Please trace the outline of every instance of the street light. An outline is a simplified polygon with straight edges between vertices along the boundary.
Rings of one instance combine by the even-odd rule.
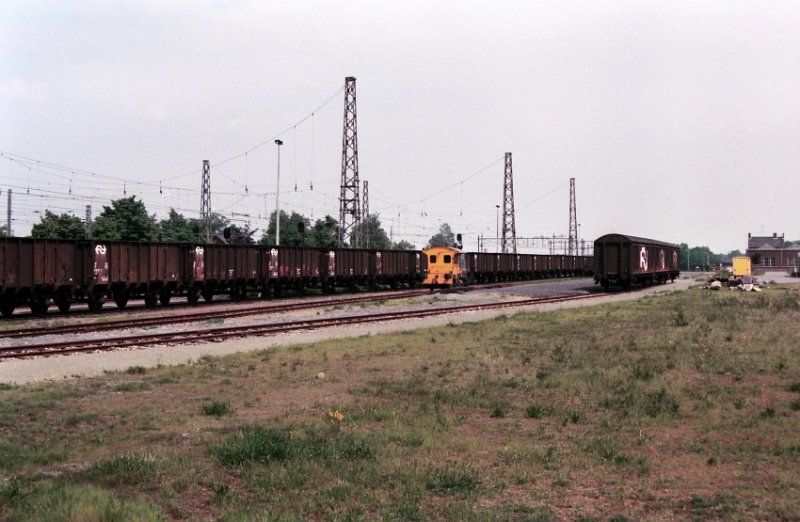
[[[277,171],[277,178],[276,201],[276,234],[275,238],[276,246],[280,246],[280,209],[279,205],[280,183],[280,148],[283,144],[283,140],[276,139],[274,143],[278,146],[277,148],[278,152]]]
[[[496,251],[499,252],[499,245],[500,241],[499,230],[499,211],[500,205],[496,203],[496,212],[497,216],[496,221],[496,234],[497,240],[496,247]]]

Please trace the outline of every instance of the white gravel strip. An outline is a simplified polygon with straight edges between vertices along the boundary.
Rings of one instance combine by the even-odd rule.
[[[642,296],[684,290],[697,283],[692,279],[681,279],[672,284],[654,286],[634,292],[611,293],[600,298],[497,310],[446,314],[434,317],[360,325],[343,328],[332,328],[283,334],[277,336],[234,339],[221,342],[169,346],[160,345],[135,349],[45,357],[32,359],[8,360],[0,361],[0,382],[15,384],[95,376],[114,371],[123,371],[132,366],[153,367],[160,365],[178,365],[194,362],[205,356],[215,357],[239,352],[260,350],[281,346],[310,343],[322,340],[372,335],[484,320],[500,316],[532,311],[546,311],[592,305],[614,301],[635,299]],[[474,296],[470,296],[465,300],[472,300]]]

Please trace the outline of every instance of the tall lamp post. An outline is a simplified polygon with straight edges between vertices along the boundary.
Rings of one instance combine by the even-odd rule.
[[[499,244],[500,246],[499,227],[499,211],[500,205],[496,204],[496,239],[497,237],[496,244],[496,252],[500,252]]]
[[[283,140],[276,139],[275,143],[277,146],[278,153],[277,160],[277,178],[276,201],[276,231],[275,240],[276,246],[280,246],[280,208],[279,204],[280,186],[280,148],[283,144]]]

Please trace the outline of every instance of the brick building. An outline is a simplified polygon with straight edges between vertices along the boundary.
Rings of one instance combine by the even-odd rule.
[[[783,233],[780,237],[775,233],[771,236],[753,236],[748,233],[748,243],[746,254],[751,260],[754,267],[766,269],[776,269],[783,270],[797,266],[798,260],[798,254],[800,254],[800,246],[796,246],[786,247]]]

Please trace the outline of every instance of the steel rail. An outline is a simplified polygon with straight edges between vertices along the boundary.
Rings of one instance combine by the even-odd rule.
[[[77,340],[0,348],[0,359],[25,357],[37,355],[50,355],[113,349],[147,345],[219,340],[236,337],[271,335],[288,332],[376,322],[425,317],[436,315],[528,306],[594,298],[603,294],[569,294],[495,303],[491,303],[375,313],[350,316],[302,320],[264,325],[225,327],[192,331],[130,336],[90,340]]]
[[[213,319],[242,317],[264,313],[279,313],[328,306],[335,306],[377,301],[398,299],[428,295],[430,291],[397,292],[388,294],[353,297],[348,297],[340,299],[320,299],[287,304],[276,304],[246,307],[231,310],[211,311],[203,311],[198,313],[155,317],[145,317],[134,319],[125,319],[100,323],[83,323],[72,325],[67,325],[6,330],[0,330],[0,338],[21,338],[48,335],[58,335],[131,328],[147,327],[194,322]]]

